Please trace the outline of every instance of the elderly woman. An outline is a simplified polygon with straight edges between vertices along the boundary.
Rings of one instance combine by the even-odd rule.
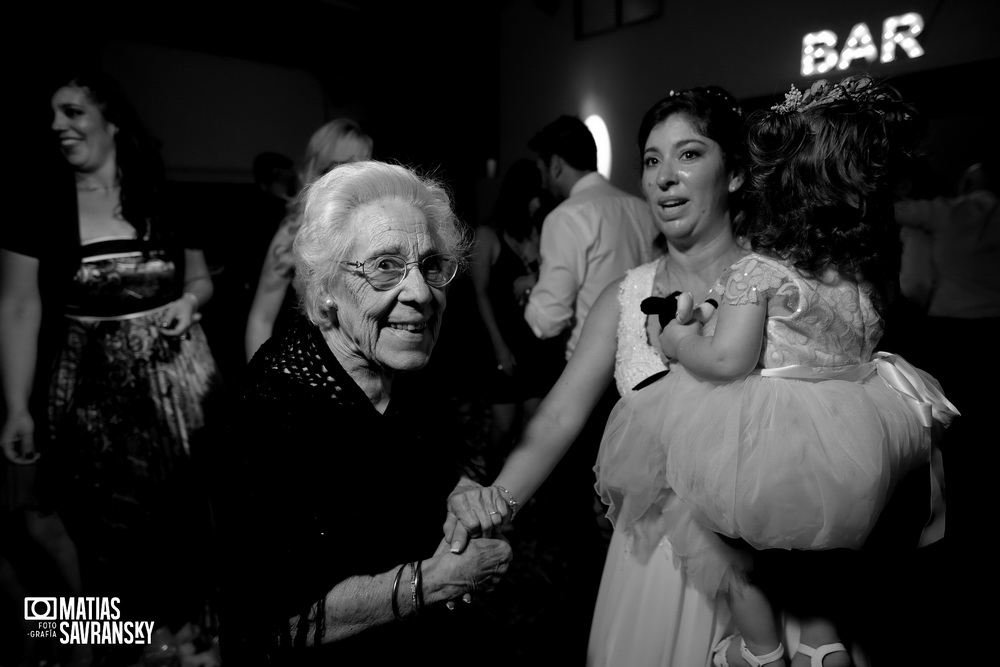
[[[476,606],[453,602],[491,588],[506,569],[512,551],[503,539],[477,539],[458,556],[441,539],[441,520],[449,494],[470,484],[450,464],[433,425],[435,421],[417,371],[427,365],[441,326],[447,287],[468,254],[468,241],[451,208],[446,191],[402,166],[365,161],[341,165],[315,182],[307,192],[302,225],[293,244],[297,280],[306,316],[264,344],[249,366],[225,477],[233,482],[220,503],[227,580],[220,625],[223,657],[233,664],[311,664],[315,662],[398,664],[455,646],[456,639],[477,636],[461,629],[476,617]],[[373,516],[384,520],[387,530],[371,530]],[[392,519],[405,514],[401,527]]]

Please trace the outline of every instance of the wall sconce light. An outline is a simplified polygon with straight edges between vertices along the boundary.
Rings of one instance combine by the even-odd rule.
[[[583,121],[593,136],[597,147],[597,154],[598,172],[607,179],[610,179],[612,164],[612,154],[610,136],[606,125],[604,121],[599,115],[592,114]]]

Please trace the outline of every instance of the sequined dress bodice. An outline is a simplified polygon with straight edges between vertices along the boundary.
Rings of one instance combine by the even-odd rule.
[[[148,311],[165,305],[179,296],[178,279],[178,261],[165,250],[150,248],[136,239],[108,239],[81,245],[79,267],[65,295],[66,314],[73,316],[113,317]]]
[[[737,305],[755,303],[763,296],[768,299],[768,313],[763,344],[758,366],[765,369],[797,364],[812,367],[833,367],[868,362],[883,333],[883,321],[873,305],[870,285],[847,279],[831,271],[818,278],[805,278],[795,268],[780,260],[752,253],[734,264],[722,277],[717,291],[724,294],[725,302]]]

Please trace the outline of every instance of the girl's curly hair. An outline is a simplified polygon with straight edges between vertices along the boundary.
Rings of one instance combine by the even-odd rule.
[[[915,108],[903,101],[896,89],[866,77],[850,77],[834,85],[819,81],[804,97],[796,91],[786,97],[786,103],[754,114],[748,123],[747,140],[750,157],[750,198],[753,214],[747,235],[754,250],[784,258],[808,275],[817,275],[827,268],[834,268],[843,275],[857,277],[872,283],[883,306],[891,296],[899,279],[900,242],[893,211],[897,183],[906,173],[922,129]]]

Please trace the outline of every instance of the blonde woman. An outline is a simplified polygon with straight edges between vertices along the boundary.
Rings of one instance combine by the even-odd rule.
[[[245,337],[246,361],[250,360],[261,345],[284,325],[287,318],[294,310],[295,293],[289,287],[294,275],[294,266],[291,257],[291,245],[301,223],[301,211],[297,205],[284,220],[275,234],[267,251],[254,298],[249,312]],[[340,118],[329,122],[314,132],[308,144],[300,178],[302,187],[306,188],[335,167],[345,163],[371,158],[374,140],[363,132],[358,124],[350,119]]]

